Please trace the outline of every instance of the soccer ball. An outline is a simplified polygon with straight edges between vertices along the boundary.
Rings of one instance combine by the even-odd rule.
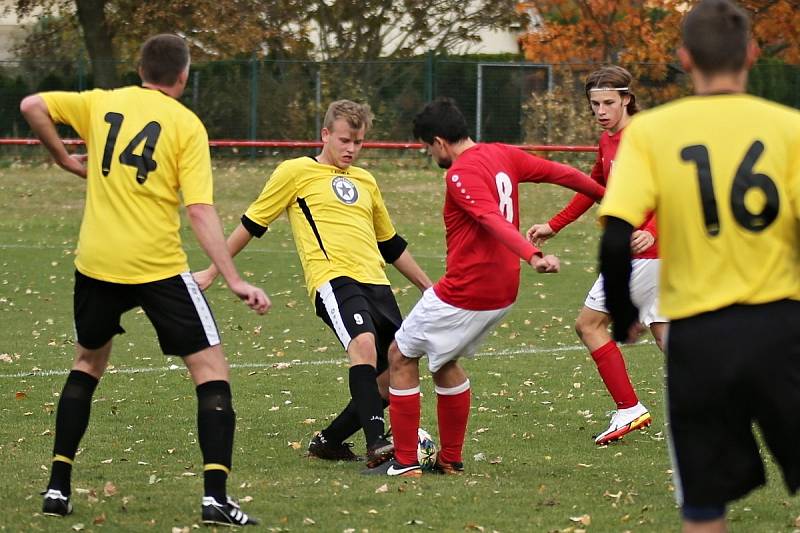
[[[424,470],[430,470],[434,468],[438,451],[437,446],[431,435],[425,430],[419,427],[418,432],[418,445],[417,454],[419,463]]]

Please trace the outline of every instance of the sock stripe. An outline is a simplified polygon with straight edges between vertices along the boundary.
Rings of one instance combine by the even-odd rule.
[[[443,387],[435,386],[435,392],[440,395],[451,396],[460,394],[470,389],[470,382],[468,378],[465,382],[457,386],[448,388]]]
[[[205,464],[203,470],[206,471],[216,470],[220,470],[224,472],[229,475],[230,473],[230,469],[224,465],[217,463],[207,463],[209,464]]]
[[[390,394],[397,396],[411,396],[420,393],[420,385],[410,389],[397,389],[390,387],[389,390]]]
[[[73,460],[68,457],[56,453],[52,459],[52,462],[62,462],[66,463],[70,465],[73,465]]]

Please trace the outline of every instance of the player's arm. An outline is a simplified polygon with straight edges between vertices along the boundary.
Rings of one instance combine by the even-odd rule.
[[[246,212],[241,218],[241,222],[233,231],[226,241],[228,251],[233,258],[247,246],[253,237],[261,238],[266,232],[268,225],[284,211],[294,196],[293,177],[290,172],[286,171],[286,164],[281,164],[275,170],[268,180],[259,196],[249,207]],[[213,263],[205,269],[192,274],[202,291],[208,288],[220,272]]]
[[[246,247],[254,235],[246,229],[245,222],[238,225],[228,237],[226,241],[226,246],[231,258],[235,257],[240,251]],[[201,290],[206,290],[213,282],[220,272],[213,261],[205,270],[193,273],[194,278]],[[241,219],[246,220],[245,215]]]
[[[378,248],[385,262],[391,264],[405,277],[418,288],[423,291],[433,284],[427,275],[416,262],[407,249],[407,243],[396,231],[391,221],[380,190],[376,184],[373,193],[373,224],[377,239]]]
[[[20,105],[20,111],[30,126],[32,131],[40,140],[50,153],[54,160],[61,168],[82,178],[86,179],[86,155],[72,155],[68,153],[56,130],[55,123],[51,116],[45,100],[37,93],[24,98]]]
[[[431,280],[414,259],[407,248],[407,243],[400,235],[396,234],[388,240],[378,242],[378,248],[383,258],[386,262],[391,264],[405,277],[421,291],[423,291],[432,286]]]
[[[633,254],[639,254],[644,252],[653,246],[657,239],[657,233],[655,221],[655,217],[651,215],[643,227],[640,229],[633,232],[631,242],[631,249]]]
[[[538,273],[557,273],[561,267],[557,258],[552,255],[545,255],[537,248],[523,237],[514,225],[508,222],[505,217],[498,212],[487,212],[477,216],[476,219],[489,234],[531,265]]]
[[[563,209],[555,215],[545,224],[531,235],[531,231],[533,227],[529,230],[529,237],[534,243],[536,238],[543,240],[554,235],[579,218],[595,204],[593,199],[581,193],[577,193]],[[590,174],[590,178],[602,186],[604,182],[602,160],[601,153],[598,153],[595,163]],[[545,236],[549,228],[550,234]]]
[[[518,228],[501,213],[495,196],[489,189],[484,181],[469,171],[463,170],[458,173],[460,178],[456,183],[451,179],[445,180],[449,196],[471,217],[477,221],[491,236],[527,262],[540,273],[558,272],[560,266],[556,257],[551,255],[543,255],[541,251],[520,234]]]
[[[616,341],[623,342],[633,342],[637,339],[639,326],[638,318],[639,314],[630,297],[629,281],[632,269],[631,262],[631,236],[633,232],[633,225],[617,217],[607,216],[605,220],[605,229],[601,240],[600,259],[600,268],[604,281],[604,288],[606,299],[606,304],[612,319],[613,336]]]
[[[242,280],[234,264],[225,241],[220,220],[213,206],[206,204],[189,204],[187,210],[192,228],[201,246],[211,260],[215,269],[221,273],[230,289],[253,309],[260,314],[266,313],[271,306],[270,300],[262,290],[249,284]]]
[[[594,201],[599,202],[603,198],[605,191],[604,187],[579,170],[567,165],[543,159],[520,151],[515,160],[521,181],[556,184],[584,194]]]

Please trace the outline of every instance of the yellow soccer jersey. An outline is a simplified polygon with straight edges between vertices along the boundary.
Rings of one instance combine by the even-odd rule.
[[[619,217],[637,227],[648,212],[655,209],[659,223],[659,245],[662,259],[660,297],[661,313],[674,320],[736,304],[758,304],[786,298],[800,299],[800,245],[798,219],[800,195],[800,112],[744,93],[689,97],[637,115],[625,131],[599,215]]]
[[[213,204],[213,187],[207,134],[200,120],[178,101],[156,90],[133,86],[114,90],[95,90],[77,93],[51,92],[41,94],[54,121],[72,126],[86,142],[88,152],[87,171],[87,196],[75,264],[78,270],[89,277],[115,283],[134,284],[160,280],[188,270],[187,259],[180,240],[179,190],[185,204]]]
[[[290,222],[297,250],[304,270],[306,284],[312,299],[317,288],[335,277],[346,276],[363,283],[389,285],[384,269],[385,263],[376,243],[386,241],[396,234],[374,177],[366,170],[353,166],[343,170],[333,166],[319,163],[312,157],[301,157],[281,163],[271,175],[257,200],[250,205],[244,216],[265,228],[285,210]]]

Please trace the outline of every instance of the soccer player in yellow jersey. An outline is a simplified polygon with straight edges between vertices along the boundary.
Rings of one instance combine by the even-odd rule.
[[[392,458],[393,446],[385,435],[383,411],[388,393],[387,352],[402,319],[384,270],[385,264],[390,263],[423,292],[432,284],[408,252],[406,242],[393,227],[375,178],[364,169],[354,166],[373,116],[368,105],[345,100],[332,102],[327,110],[321,132],[323,147],[319,156],[291,159],[279,165],[268,180],[261,194],[249,207],[228,239],[229,250],[234,256],[247,245],[253,236],[260,237],[281,213],[287,213],[305,276],[306,285],[317,314],[335,333],[350,358],[349,381],[351,401],[335,420],[311,440],[308,451],[310,456],[332,460],[353,460],[357,458],[344,441],[362,427],[367,446],[367,465],[373,467]],[[195,275],[202,289],[213,281],[218,269],[214,265]]]
[[[751,424],[757,423],[792,494],[800,487],[800,256],[800,112],[745,94],[748,70],[757,57],[746,13],[729,0],[700,0],[685,17],[682,28],[683,44],[678,56],[693,80],[695,95],[637,115],[627,127],[600,213],[606,224],[601,250],[601,270],[606,279],[607,301],[615,322],[614,336],[619,340],[635,339],[637,315],[628,292],[630,234],[653,209],[659,221],[661,256],[661,312],[671,320],[667,342],[667,397],[676,494],[682,510],[684,532],[725,532],[725,506],[765,483],[764,467]]]
[[[218,329],[204,296],[193,279],[181,244],[179,206],[182,199],[198,241],[224,277],[229,288],[260,315],[267,311],[271,303],[262,290],[243,281],[232,262],[213,203],[210,155],[206,131],[199,118],[177,101],[186,86],[190,61],[188,47],[179,36],[163,34],[150,38],[142,45],[139,70],[143,85],[82,92],[47,92],[28,96],[21,102],[21,112],[60,167],[87,180],[87,193],[76,258],[74,305],[77,355],[59,400],[51,476],[44,497],[43,514],[58,516],[71,514],[71,472],[77,449],[88,424],[93,393],[108,364],[114,334],[125,333],[120,324],[121,314],[140,305],[154,326],[163,353],[181,356],[196,386],[198,438],[204,461],[204,495],[201,508],[203,522],[227,525],[251,525],[258,522],[241,511],[226,492],[226,480],[231,467],[235,420],[229,383],[229,368],[221,349]],[[69,124],[86,141],[87,156],[68,155],[56,131],[55,123]]]

